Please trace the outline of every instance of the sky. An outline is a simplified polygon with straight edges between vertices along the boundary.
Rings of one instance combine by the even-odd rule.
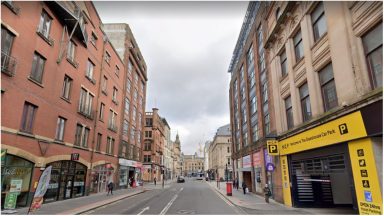
[[[227,72],[247,8],[248,2],[113,2],[99,1],[94,3],[103,23],[126,23],[130,26],[147,66],[148,81],[147,86],[146,111],[152,111],[152,107],[158,107],[160,115],[166,119],[171,128],[171,140],[175,139],[176,133],[178,133],[181,141],[181,151],[185,154],[193,154],[198,151],[199,145],[204,145],[207,140],[212,140],[218,128],[230,123],[229,100],[229,88],[230,74]]]

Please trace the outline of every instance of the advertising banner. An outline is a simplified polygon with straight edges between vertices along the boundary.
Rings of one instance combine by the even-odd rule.
[[[251,163],[251,157],[252,156],[249,155],[245,156],[242,158],[243,164],[242,168],[250,168],[252,164]]]
[[[48,188],[50,180],[52,166],[50,166],[46,168],[40,177],[37,188],[36,189],[32,203],[30,207],[29,212],[34,211],[40,208],[43,202],[43,197],[45,194]]]
[[[256,167],[260,167],[262,166],[261,155],[261,151],[257,151],[259,152],[253,153],[253,166]]]
[[[4,205],[4,209],[10,209],[8,210],[15,209],[17,200],[17,197],[19,193],[15,192],[10,192],[6,194]]]

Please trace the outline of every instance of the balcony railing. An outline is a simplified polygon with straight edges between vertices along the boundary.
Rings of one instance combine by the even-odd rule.
[[[11,77],[15,75],[16,67],[17,63],[16,58],[13,57],[3,52],[1,52],[1,71]]]

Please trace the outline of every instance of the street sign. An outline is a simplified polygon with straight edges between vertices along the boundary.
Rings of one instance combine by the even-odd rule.
[[[278,145],[278,141],[276,140],[267,140],[267,144],[268,154],[271,155],[279,155]]]
[[[270,163],[267,163],[266,167],[267,171],[272,172],[273,172],[275,167],[274,164]]]

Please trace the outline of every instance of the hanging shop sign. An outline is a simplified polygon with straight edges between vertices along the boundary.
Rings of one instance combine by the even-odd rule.
[[[285,155],[330,145],[355,139],[360,138],[368,136],[367,135],[362,116],[360,111],[358,111],[353,113],[334,120],[291,137],[284,140],[279,141],[279,149],[280,155]]]
[[[262,165],[261,156],[261,151],[257,151],[259,152],[253,153],[252,158],[253,156],[253,166],[256,167],[260,167]]]
[[[366,138],[364,139],[357,140],[348,143],[348,146],[350,157],[353,175],[357,201],[360,214],[372,215],[382,215],[383,211],[382,198],[380,188],[380,183],[379,183],[372,145],[370,138]]]
[[[79,159],[79,153],[72,153],[71,156],[71,160],[74,161],[78,161]]]
[[[49,186],[50,179],[51,175],[52,166],[50,166],[46,168],[40,177],[37,188],[36,189],[29,211],[34,211],[40,208],[43,202],[43,198]]]
[[[273,163],[267,163],[266,167],[267,171],[272,172],[274,171],[275,167]]]

